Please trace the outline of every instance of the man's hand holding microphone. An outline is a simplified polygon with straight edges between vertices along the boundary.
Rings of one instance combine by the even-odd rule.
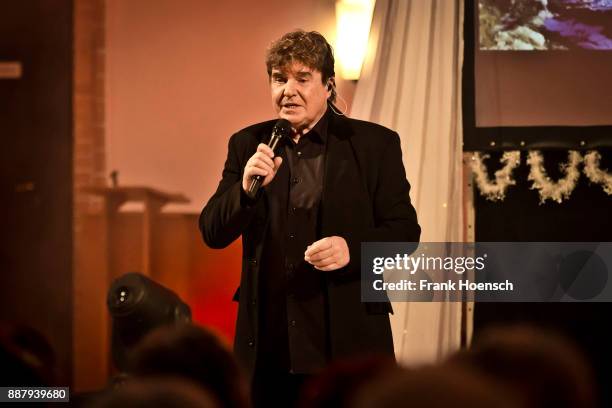
[[[267,144],[260,143],[255,154],[247,161],[244,171],[242,182],[242,187],[245,192],[251,196],[249,192],[252,184],[256,180],[255,176],[261,177],[260,187],[268,185],[271,182],[282,162],[281,156],[275,157],[273,150]]]

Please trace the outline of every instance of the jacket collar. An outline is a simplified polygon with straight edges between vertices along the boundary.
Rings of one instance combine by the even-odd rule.
[[[328,108],[327,114],[328,126],[328,134],[333,134],[336,138],[341,139],[345,139],[350,138],[353,134],[353,129],[350,124],[349,120],[346,116],[337,114],[330,108]]]

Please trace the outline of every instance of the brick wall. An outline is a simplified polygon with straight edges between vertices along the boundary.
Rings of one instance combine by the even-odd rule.
[[[98,389],[106,384],[109,371],[108,353],[109,329],[105,298],[108,283],[106,253],[107,242],[103,210],[103,199],[87,192],[87,188],[106,186],[105,148],[105,0],[76,0],[74,4],[74,80],[73,110],[74,136],[74,245],[73,386],[78,391]]]
[[[83,192],[84,187],[105,185],[105,152],[104,133],[105,115],[104,111],[105,101],[105,71],[104,0],[80,0],[75,2],[74,9],[75,16],[74,73],[74,169],[75,207],[82,212],[98,209],[94,197]]]

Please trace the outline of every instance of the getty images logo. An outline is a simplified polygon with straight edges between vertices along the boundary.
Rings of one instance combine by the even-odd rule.
[[[473,257],[456,257],[426,256],[422,254],[415,256],[411,256],[407,254],[396,254],[395,257],[377,257],[373,258],[373,266],[372,271],[376,274],[381,274],[388,270],[401,270],[408,271],[411,275],[421,271],[452,271],[458,274],[463,274],[465,271],[473,269],[480,271],[485,268],[485,260],[488,254],[483,254],[483,256]]]

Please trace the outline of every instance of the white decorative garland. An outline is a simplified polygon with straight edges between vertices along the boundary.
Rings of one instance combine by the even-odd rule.
[[[475,179],[481,194],[487,199],[493,201],[504,200],[507,188],[511,185],[515,185],[516,181],[511,177],[513,171],[520,163],[520,151],[505,151],[499,162],[504,163],[504,167],[495,172],[495,183],[489,180],[487,169],[483,161],[490,155],[481,155],[480,152],[476,152],[472,155],[471,162],[471,168],[475,175]]]
[[[544,159],[539,151],[529,151],[527,162],[531,166],[528,180],[534,180],[531,189],[538,189],[540,197],[540,204],[543,204],[547,199],[551,199],[559,203],[568,198],[576,186],[580,174],[578,166],[582,160],[581,155],[576,151],[568,151],[568,163],[560,165],[561,170],[567,175],[556,182],[552,182],[548,176],[543,165]]]
[[[597,184],[601,184],[604,190],[608,195],[612,195],[612,175],[605,170],[601,170],[600,166],[600,162],[601,156],[597,151],[589,151],[584,157],[584,173],[590,181]]]

